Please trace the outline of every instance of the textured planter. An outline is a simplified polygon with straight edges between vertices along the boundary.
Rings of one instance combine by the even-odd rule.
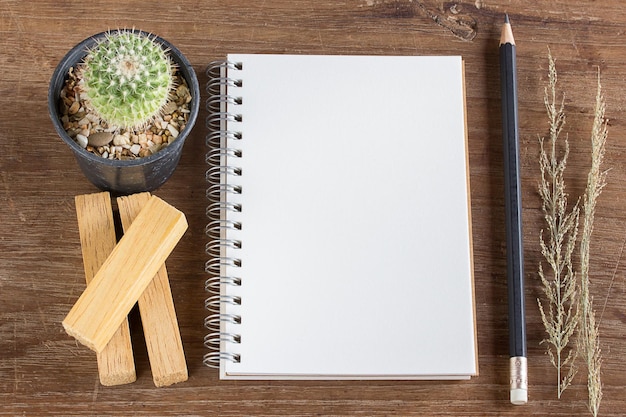
[[[48,94],[48,107],[51,119],[58,134],[73,152],[80,167],[86,177],[99,189],[112,192],[116,194],[129,194],[146,191],[152,191],[166,182],[174,172],[179,160],[185,142],[196,121],[199,109],[200,97],[200,90],[196,75],[191,65],[184,55],[174,46],[161,38],[155,37],[167,50],[173,62],[177,65],[179,72],[186,81],[192,96],[188,121],[185,127],[174,141],[154,154],[146,157],[130,160],[110,160],[91,153],[84,149],[73,139],[65,131],[60,120],[59,97],[68,76],[69,69],[81,62],[87,53],[88,49],[93,47],[99,39],[105,36],[106,32],[102,32],[83,41],[70,50],[57,66],[51,78]]]

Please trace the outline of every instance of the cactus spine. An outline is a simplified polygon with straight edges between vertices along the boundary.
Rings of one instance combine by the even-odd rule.
[[[122,30],[108,33],[85,57],[83,74],[87,99],[95,112],[112,127],[133,129],[142,128],[159,115],[168,100],[169,92],[173,85],[173,66],[166,51],[153,37],[136,31]]]

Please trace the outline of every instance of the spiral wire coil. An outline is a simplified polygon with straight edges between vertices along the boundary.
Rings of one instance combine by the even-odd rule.
[[[231,346],[241,343],[241,335],[231,331],[225,331],[226,324],[231,328],[241,323],[241,316],[227,311],[227,307],[241,305],[242,301],[238,295],[227,294],[227,287],[240,287],[243,281],[240,277],[224,273],[241,267],[241,259],[231,255],[242,247],[242,241],[229,237],[229,232],[241,230],[243,226],[240,221],[232,220],[230,215],[242,212],[241,204],[229,201],[229,196],[238,195],[243,192],[241,185],[232,183],[242,176],[242,169],[232,162],[243,157],[241,149],[233,145],[244,138],[241,132],[228,130],[227,126],[242,123],[242,115],[232,110],[243,103],[242,98],[226,92],[242,86],[242,81],[231,75],[242,69],[241,63],[226,61],[217,61],[210,64],[206,71],[208,79],[206,90],[209,95],[206,104],[208,115],[206,123],[209,132],[206,138],[206,145],[209,149],[205,157],[208,168],[205,175],[208,186],[206,190],[207,205],[206,214],[209,220],[204,231],[209,239],[204,250],[209,257],[204,269],[210,277],[205,282],[205,290],[209,295],[205,302],[205,308],[208,312],[204,324],[208,331],[204,339],[205,348],[209,349],[203,360],[208,367],[219,368],[222,361],[240,362],[240,353],[223,351],[225,345]]]

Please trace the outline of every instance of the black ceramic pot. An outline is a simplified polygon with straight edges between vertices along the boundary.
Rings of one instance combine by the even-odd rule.
[[[132,160],[110,160],[91,153],[84,149],[66,133],[60,120],[59,98],[67,78],[70,67],[75,66],[82,61],[86,54],[88,49],[94,47],[99,39],[105,36],[107,32],[102,32],[84,40],[68,52],[55,69],[50,82],[48,94],[48,107],[51,119],[57,132],[61,138],[72,150],[81,169],[86,177],[101,190],[110,191],[118,195],[124,195],[153,190],[165,183],[174,172],[180,158],[185,140],[195,124],[199,110],[200,98],[199,84],[195,73],[191,65],[184,55],[173,45],[161,38],[155,37],[169,52],[170,57],[178,67],[180,73],[187,82],[192,98],[189,117],[186,126],[174,141],[154,154],[149,156]]]

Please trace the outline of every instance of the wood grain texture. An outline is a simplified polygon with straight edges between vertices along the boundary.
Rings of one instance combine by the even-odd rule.
[[[62,323],[66,332],[91,349],[99,353],[104,349],[119,326],[129,313],[182,236],[187,228],[187,224],[184,214],[158,197],[153,195],[126,231],[123,236],[69,312]]]
[[[547,84],[547,46],[556,60],[560,86],[564,93],[571,152],[566,178],[571,199],[582,193],[589,163],[589,143],[598,66],[606,95],[609,130],[605,166],[610,169],[607,186],[599,200],[591,251],[592,292],[598,316],[604,358],[602,416],[626,415],[626,264],[623,257],[626,240],[626,142],[624,110],[626,106],[626,6],[622,0],[535,0],[474,0],[455,2],[408,0],[310,0],[236,1],[222,0],[132,3],[115,0],[104,2],[41,0],[36,2],[0,1],[0,193],[0,216],[0,416],[29,415],[184,415],[257,416],[280,415],[524,416],[587,416],[585,374],[580,372],[561,400],[556,399],[556,375],[540,342],[545,337],[535,300],[542,290],[536,271],[541,258],[538,237],[543,224],[537,187],[540,179],[538,137],[549,133],[542,95]],[[74,44],[95,33],[115,27],[135,27],[161,35],[184,52],[204,84],[206,65],[230,53],[359,54],[461,54],[465,61],[478,342],[480,376],[465,383],[369,381],[284,382],[218,381],[217,372],[202,365],[204,327],[205,227],[205,110],[187,142],[177,172],[154,193],[185,213],[190,227],[166,262],[189,371],[189,381],[163,389],[154,388],[143,340],[133,338],[137,382],[112,388],[100,386],[94,355],[63,332],[61,322],[85,286],[73,197],[98,191],[82,176],[72,155],[55,133],[47,112],[47,87],[55,65]],[[508,343],[505,266],[503,177],[498,66],[498,41],[505,11],[510,17],[517,43],[522,176],[529,375],[529,404],[519,408],[508,403]],[[446,26],[453,16],[461,16],[476,35],[469,42]],[[364,88],[383,88],[389,71]],[[142,325],[135,310],[130,315],[131,329]]]
[[[110,194],[105,192],[75,196],[75,201],[82,255],[87,286],[91,282],[104,262],[113,250],[117,242]],[[136,381],[136,374],[128,321],[125,318],[101,353],[96,354],[100,381],[104,386],[110,386],[130,383]]]
[[[157,387],[163,387],[188,380],[188,372],[173,300],[167,272],[165,264],[162,264],[158,271],[139,298],[138,304],[153,380]],[[129,229],[132,223],[150,200],[150,193],[141,193],[117,198],[122,226],[125,231]]]

